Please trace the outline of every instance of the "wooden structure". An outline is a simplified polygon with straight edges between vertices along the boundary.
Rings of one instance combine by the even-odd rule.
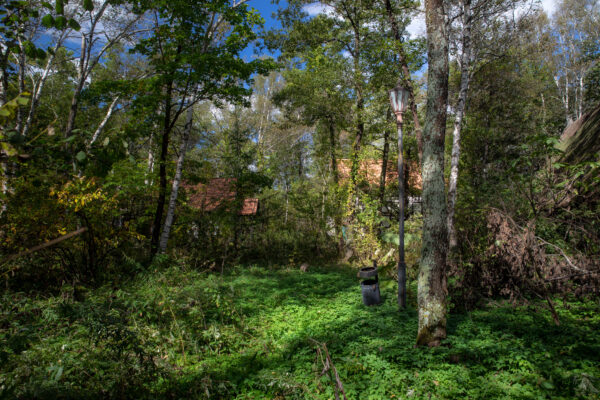
[[[372,160],[362,160],[359,165],[358,174],[359,180],[363,180],[372,185],[380,185],[381,173],[383,164],[382,160],[370,159]],[[418,162],[409,160],[404,164],[408,171],[408,187],[419,191],[422,190],[422,179]],[[337,162],[340,181],[347,181],[350,177],[352,162],[350,159],[339,159]],[[386,171],[386,186],[392,183],[397,183],[398,179],[398,173],[395,161],[388,161]]]
[[[215,178],[205,183],[199,183],[195,185],[183,184],[189,195],[189,199],[188,203],[191,207],[199,210],[203,212],[211,212],[223,208],[228,209],[236,198],[236,178]],[[252,216],[257,214],[259,209],[259,202],[258,198],[244,198],[238,214],[244,216]]]

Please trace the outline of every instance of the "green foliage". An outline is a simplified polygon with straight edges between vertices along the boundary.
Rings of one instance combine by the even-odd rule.
[[[167,259],[117,289],[111,285],[90,291],[65,285],[58,296],[38,297],[13,292],[5,293],[0,306],[0,391],[1,396],[13,398],[103,398],[107,397],[148,398],[275,398],[298,399],[333,398],[333,388],[327,376],[320,376],[323,367],[315,356],[315,345],[310,339],[325,342],[349,399],[416,398],[448,399],[467,398],[521,398],[592,399],[598,395],[600,371],[597,364],[600,321],[597,304],[567,302],[557,308],[564,324],[555,328],[546,314],[538,312],[537,305],[515,309],[501,303],[491,303],[477,312],[450,316],[447,346],[436,348],[414,348],[416,321],[414,285],[409,288],[409,310],[399,314],[395,299],[395,284],[382,280],[383,305],[369,308],[362,305],[355,271],[342,267],[309,267],[309,272],[254,266],[238,267],[223,275],[199,273]]]
[[[53,8],[48,2],[33,2],[18,0],[6,0],[0,6],[0,36],[7,52],[19,53],[20,42],[23,42],[25,54],[33,59],[44,59],[47,53],[28,39],[25,34],[25,26],[33,23],[37,23],[37,19],[41,17],[40,22],[44,28],[62,30],[68,26],[76,31],[80,29],[79,24],[72,18],[68,18],[64,16],[64,0],[56,0],[54,14],[52,14]]]
[[[17,155],[18,151],[15,149],[14,144],[18,143],[21,139],[18,132],[8,129],[16,117],[17,109],[21,106],[28,104],[29,98],[29,93],[22,93],[15,98],[9,101],[0,107],[0,159],[4,156],[11,157]]]

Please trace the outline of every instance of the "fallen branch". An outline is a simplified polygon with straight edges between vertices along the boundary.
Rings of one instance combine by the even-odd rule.
[[[78,235],[83,233],[88,230],[86,227],[82,227],[82,228],[64,235],[60,237],[47,242],[29,249],[20,253],[10,256],[3,261],[6,263],[15,259],[26,255],[43,249],[59,243],[70,238]]]
[[[556,245],[549,242],[538,236],[533,236],[540,242],[553,248],[557,250],[571,268],[577,271],[581,272],[585,274],[591,274],[596,272],[585,270],[576,266],[566,254],[563,249]],[[521,231],[525,233],[526,229],[518,225],[511,217],[501,210],[491,207],[491,209],[496,211],[503,215],[512,225]]]
[[[334,394],[336,400],[340,400],[339,393],[340,391],[344,400],[347,400],[347,398],[341,381],[338,373],[332,361],[329,353],[325,343],[321,343],[311,338],[310,340],[317,345],[316,352],[317,350],[317,355],[321,361],[323,365],[323,369],[321,372],[320,376],[322,376],[326,373],[328,373],[334,387]]]

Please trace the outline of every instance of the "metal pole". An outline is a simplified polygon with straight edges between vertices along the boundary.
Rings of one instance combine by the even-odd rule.
[[[399,194],[399,250],[398,273],[398,304],[400,309],[406,308],[406,269],[404,249],[404,202],[405,192],[403,166],[403,143],[402,120],[402,114],[398,112],[397,117],[398,141],[398,172]]]

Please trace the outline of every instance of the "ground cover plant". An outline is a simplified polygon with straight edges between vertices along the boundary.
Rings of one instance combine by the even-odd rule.
[[[548,312],[534,303],[517,309],[499,300],[471,313],[451,313],[448,324],[448,340],[438,348],[415,348],[414,333],[417,327],[415,287],[410,288],[408,310],[397,311],[394,281],[382,280],[383,305],[376,307],[363,307],[355,271],[345,266],[310,267],[306,273],[296,268],[253,266],[240,266],[221,274],[197,272],[179,264],[152,268],[118,287],[109,285],[93,290],[79,291],[66,285],[58,295],[34,297],[12,291],[3,295],[0,318],[0,398],[152,398],[247,399],[334,399],[334,383],[316,353],[324,342],[348,399],[420,398],[425,399],[480,398],[493,399],[594,398],[598,396],[600,369],[600,305],[596,302],[558,301],[557,308],[562,324],[555,327]]]
[[[75,0],[2,0],[0,8],[0,399],[542,399],[600,399],[599,348],[600,246],[600,0]],[[384,302],[373,309],[362,306],[356,270],[377,264]],[[404,260],[408,282],[408,306],[404,305]]]

